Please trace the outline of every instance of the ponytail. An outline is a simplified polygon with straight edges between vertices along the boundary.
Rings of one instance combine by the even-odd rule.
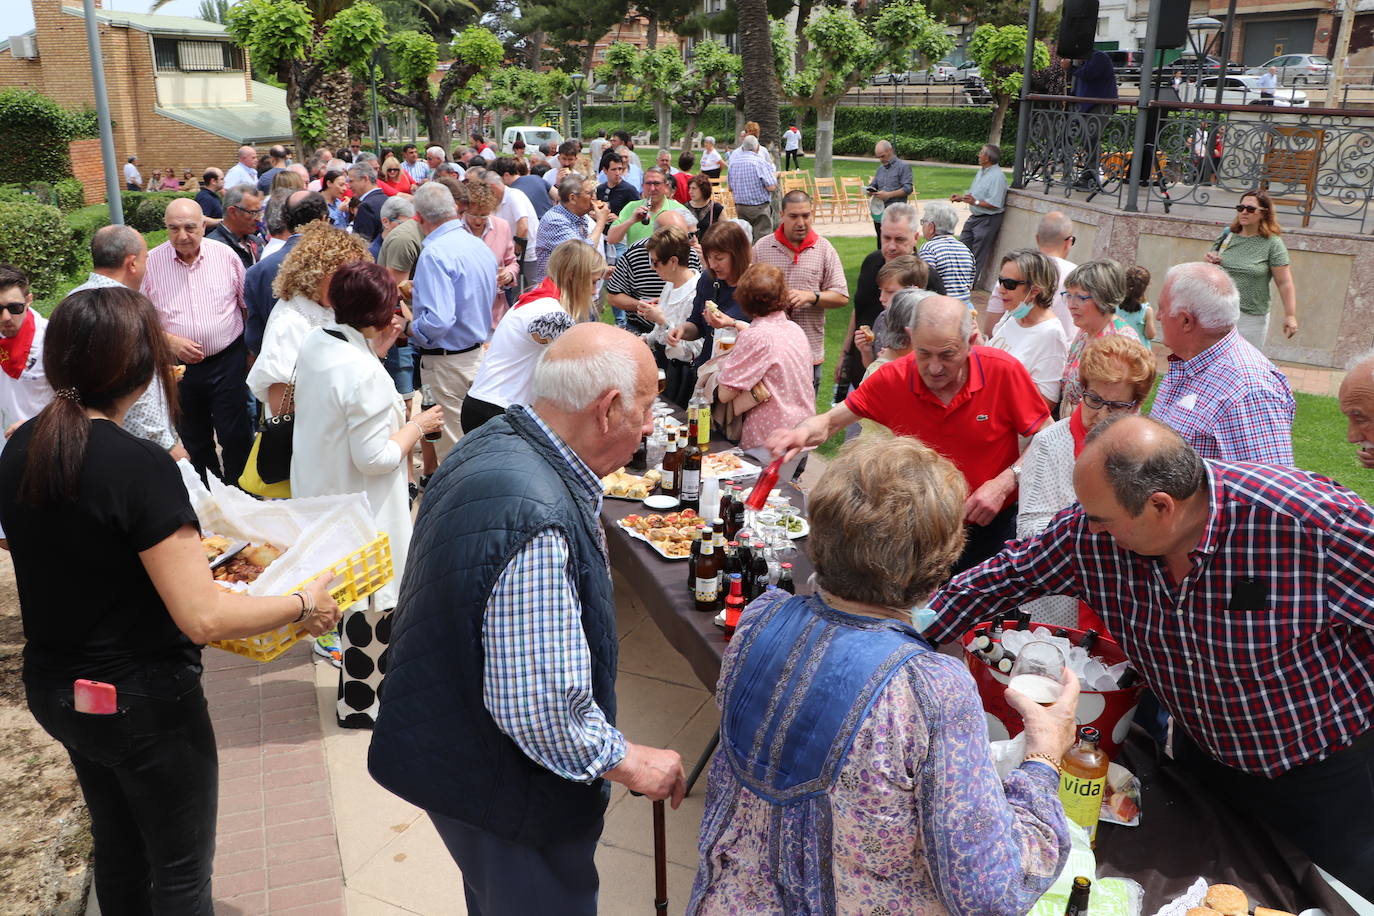
[[[21,502],[35,507],[74,502],[77,498],[81,471],[84,464],[91,423],[75,389],[65,388],[39,414],[28,446],[25,465],[18,496]]]

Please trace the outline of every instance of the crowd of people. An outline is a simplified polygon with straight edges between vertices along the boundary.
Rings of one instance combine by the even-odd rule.
[[[105,226],[91,240],[92,276],[46,319],[36,314],[23,272],[0,264],[0,518],[15,565],[28,640],[24,675],[34,716],[68,748],[93,815],[97,892],[104,910],[209,913],[216,772],[197,646],[299,621],[338,671],[338,724],[375,730],[368,765],[377,782],[427,811],[461,870],[470,913],[596,912],[595,847],[611,781],[676,806],[685,788],[678,754],[630,742],[615,725],[615,602],[599,515],[602,476],[624,465],[651,426],[655,394],[680,405],[705,397],[738,421],[738,444],[788,458],[854,425],[860,430],[810,493],[813,596],[770,593],[751,607],[726,653],[720,684],[723,748],[713,766],[690,912],[846,911],[1024,912],[1062,870],[1069,848],[1057,772],[1072,739],[1076,680],[1050,708],[1010,694],[1027,727],[1026,761],[1001,781],[991,766],[978,702],[966,672],[915,635],[913,608],[929,608],[933,642],[948,642],[994,611],[1026,608],[1039,621],[1113,634],[1174,722],[1185,763],[1236,805],[1266,819],[1332,873],[1368,894],[1372,820],[1374,789],[1343,777],[1372,765],[1368,533],[1374,510],[1335,483],[1294,468],[1292,390],[1263,350],[1270,278],[1279,285],[1289,337],[1297,331],[1296,292],[1267,194],[1248,193],[1207,261],[1171,266],[1152,306],[1148,270],[1099,257],[1073,263],[1074,225],[1062,212],[1044,213],[1032,238],[999,240],[1006,188],[996,146],[985,147],[967,194],[913,206],[911,169],[884,140],[871,186],[877,244],[850,286],[836,248],[816,231],[807,192],[780,193],[775,161],[750,123],[733,150],[661,155],[645,169],[624,134],[501,155],[477,134],[461,149],[320,150],[298,164],[280,146],[203,173],[197,195],[166,207],[167,241],[152,249],[129,227]],[[197,524],[174,461],[270,499],[361,492],[392,547],[396,580],[342,613],[320,581],[287,598],[242,598],[214,590],[196,539]],[[1374,357],[1352,368],[1340,397],[1362,465],[1374,467]],[[849,311],[832,408],[816,416],[828,312]],[[294,418],[289,476],[267,481],[259,455],[265,421]],[[77,677],[116,685],[121,719],[97,722],[71,705]],[[60,575],[53,565],[73,538],[90,548],[92,576]],[[1156,383],[1155,334],[1172,353],[1147,418],[1138,417]],[[724,171],[739,218],[725,219],[710,183]],[[806,639],[838,647],[798,666],[789,650]],[[789,130],[783,151],[794,165],[802,144]]]

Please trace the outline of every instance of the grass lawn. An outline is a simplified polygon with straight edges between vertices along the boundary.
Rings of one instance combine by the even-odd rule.
[[[52,311],[68,294],[72,289],[85,282],[91,270],[90,253],[88,249],[79,253],[81,264],[74,278],[69,278],[61,282],[50,296],[43,299],[35,299],[34,307],[37,312],[45,317],[49,317]],[[167,240],[167,231],[163,229],[144,234],[149,250]]]

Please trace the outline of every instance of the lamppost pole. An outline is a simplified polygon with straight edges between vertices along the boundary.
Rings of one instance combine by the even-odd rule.
[[[1030,79],[1034,62],[1034,51],[1038,14],[1038,0],[1030,0],[1027,28],[1028,32],[1018,115],[1017,146],[1011,187],[1019,189],[1024,186],[1024,158],[1025,140],[1029,128],[1030,106],[1026,98],[1030,90]]]
[[[104,173],[111,224],[124,225],[120,179],[115,152],[113,131],[108,102],[107,91],[95,12],[94,0],[84,0],[83,7],[100,135]]]

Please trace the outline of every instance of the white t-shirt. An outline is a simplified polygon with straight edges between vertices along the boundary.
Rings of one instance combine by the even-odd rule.
[[[1078,266],[1074,263],[1056,256],[1049,256],[1058,269],[1058,285],[1054,295],[1052,309],[1060,321],[1066,340],[1071,341],[1078,331],[1062,294],[1066,277]],[[1001,314],[1005,312],[1001,286],[994,277],[991,292],[985,310],[990,314]]]
[[[988,346],[1004,350],[1014,356],[1025,366],[1043,397],[1052,402],[1059,401],[1060,387],[1066,361],[1068,345],[1056,320],[1046,320],[1027,328],[1010,313],[1006,313],[994,329]]]
[[[513,404],[530,405],[534,367],[546,347],[576,323],[572,317],[557,300],[550,297],[536,300],[507,311],[493,333],[490,345],[467,396],[504,408]]]
[[[298,357],[304,340],[312,330],[331,324],[334,320],[334,312],[303,296],[295,296],[288,300],[280,300],[272,310],[264,330],[261,350],[247,376],[247,383],[254,396],[266,406],[267,414],[271,415],[268,393],[270,385],[289,382],[295,373]]]
[[[500,205],[493,211],[493,215],[505,219],[511,228],[512,238],[516,234],[518,220],[523,217],[528,220],[526,237],[528,241],[524,257],[525,261],[537,261],[535,246],[539,222],[538,215],[528,197],[522,190],[507,185]]]
[[[126,162],[123,168],[123,174],[126,185],[133,184],[141,188],[144,184],[140,173],[137,167],[132,163]]]
[[[679,288],[670,283],[665,284],[658,298],[658,303],[667,323],[641,336],[649,344],[666,344],[666,336],[669,330],[687,320],[692,311],[700,272],[693,271],[689,280]],[[692,341],[685,341],[674,347],[667,347],[664,352],[670,358],[685,362],[694,362],[704,344],[704,338]]]
[[[720,168],[723,161],[722,157],[718,150],[713,148],[702,153],[700,164],[700,168],[704,171]]]
[[[30,307],[35,328],[25,367],[17,379],[0,370],[0,432],[19,422],[24,422],[36,416],[53,398],[54,394],[45,374],[42,358],[47,320]]]
[[[784,151],[799,150],[801,139],[801,135],[800,131],[790,127],[783,135],[784,141]]]

